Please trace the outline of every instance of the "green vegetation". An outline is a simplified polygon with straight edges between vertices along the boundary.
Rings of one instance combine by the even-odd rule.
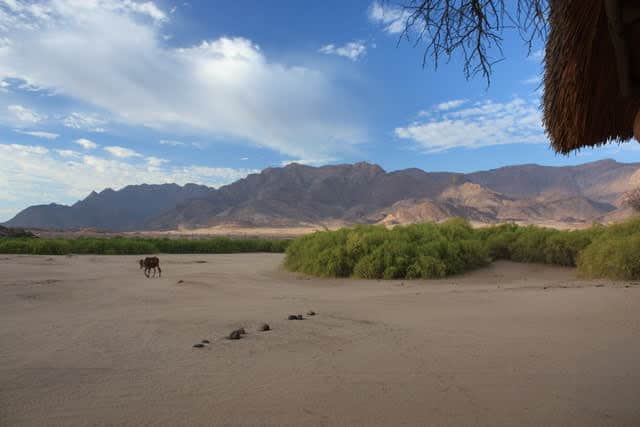
[[[21,228],[11,228],[5,227],[0,225],[0,237],[36,237],[34,234],[28,231]]]
[[[479,239],[478,234],[468,223],[462,220],[450,220],[443,224],[426,223],[388,229],[382,226],[359,226],[354,228],[319,232],[296,239],[288,246],[285,266],[291,270],[326,277],[346,277],[395,279],[400,278],[436,278],[464,272],[488,264],[491,260],[487,246]]]
[[[439,278],[468,271],[486,265],[495,260],[504,259],[520,262],[532,262],[566,266],[577,266],[580,275],[590,278],[640,279],[640,219],[634,219],[612,226],[595,225],[585,230],[565,231],[532,226],[525,227],[509,224],[474,229],[464,220],[454,219],[441,224],[429,223],[395,227],[391,230],[381,226],[362,226],[334,231],[322,231],[292,241],[286,252],[285,266],[290,270],[323,277],[348,277],[386,279]]]
[[[602,228],[601,232],[580,254],[577,260],[578,270],[583,277],[597,277],[624,280],[640,280],[640,218]]]
[[[390,229],[380,226],[359,226],[332,231],[317,232],[294,240],[236,239],[221,237],[198,239],[142,238],[134,237],[92,238],[54,238],[0,237],[0,254],[60,255],[72,254],[137,255],[163,253],[185,254],[208,253],[286,252],[285,265],[289,270],[324,277],[350,277],[376,279],[440,278],[469,271],[487,265],[495,260],[504,259],[520,262],[532,262],[566,266],[576,266],[579,274],[586,278],[605,278],[625,280],[640,280],[640,217],[610,226],[595,225],[585,230],[563,231],[532,226],[525,227],[509,224],[474,229],[465,220],[455,219],[440,224],[430,223],[401,226]]]
[[[258,252],[284,252],[289,242],[288,240],[246,239],[233,239],[221,237],[202,239],[135,238],[129,237],[95,238],[0,238],[0,253],[9,254],[55,255],[80,254],[123,255],[167,253],[181,254],[194,253],[235,253]]]

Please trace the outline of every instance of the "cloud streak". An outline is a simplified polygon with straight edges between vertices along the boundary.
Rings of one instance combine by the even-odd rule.
[[[374,23],[382,26],[384,31],[389,34],[400,34],[404,29],[406,20],[411,15],[408,11],[398,6],[389,4],[385,4],[378,1],[374,1],[369,8],[368,15],[369,20]]]
[[[119,146],[108,146],[103,149],[109,153],[113,156],[120,158],[143,157],[140,153],[128,148]]]
[[[31,131],[15,130],[15,132],[31,136],[38,138],[47,139],[51,140],[59,138],[59,134],[43,131]]]
[[[411,142],[413,149],[429,153],[446,151],[456,148],[476,148],[488,146],[521,143],[546,143],[546,139],[542,125],[540,112],[536,104],[532,101],[526,101],[520,98],[516,98],[507,102],[483,101],[461,108],[465,104],[456,100],[440,104],[429,110],[420,113],[422,119],[403,127],[397,127],[394,131],[396,137]]]
[[[108,122],[97,114],[74,112],[64,118],[63,122],[64,126],[74,129],[90,131],[91,132],[105,132],[105,128],[103,126]]]
[[[341,46],[337,46],[333,44],[329,44],[322,46],[319,50],[320,53],[331,55],[335,55],[339,56],[344,57],[352,61],[356,61],[360,59],[365,55],[367,50],[366,45],[362,42],[358,41],[354,41]]]
[[[29,108],[25,107],[21,105],[8,105],[7,109],[11,119],[18,124],[24,124],[29,125],[36,124],[40,122],[45,119],[45,116],[37,113],[37,112]]]
[[[98,147],[98,144],[97,144],[90,140],[85,138],[81,138],[74,141],[74,143],[83,147],[86,150],[90,150],[94,149]]]

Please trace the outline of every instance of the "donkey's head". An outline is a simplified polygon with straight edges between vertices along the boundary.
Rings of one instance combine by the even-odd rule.
[[[139,262],[140,268],[141,270],[144,266],[144,260],[140,259]]]

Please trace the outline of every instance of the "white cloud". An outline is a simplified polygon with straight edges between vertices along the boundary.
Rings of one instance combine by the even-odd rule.
[[[186,146],[187,144],[181,141],[173,140],[161,140],[158,142],[162,145],[175,146]]]
[[[429,115],[422,121],[415,122],[405,127],[399,127],[395,129],[395,135],[399,138],[409,140],[414,143],[414,148],[426,152],[439,152],[461,147],[469,148],[516,143],[545,143],[546,139],[541,122],[541,114],[534,101],[526,101],[520,98],[516,98],[508,102],[504,103],[489,101],[479,102],[465,108],[451,107]],[[436,107],[432,111],[440,110]]]
[[[435,115],[458,107],[469,102],[467,99],[458,99],[454,100],[447,101],[437,104],[426,110],[422,110],[418,112],[418,117],[430,117]]]
[[[82,156],[82,155],[83,154],[73,150],[57,149],[56,148],[55,152],[62,157],[74,157],[78,158]]]
[[[160,144],[163,145],[175,147],[193,147],[199,149],[204,149],[207,145],[206,143],[198,142],[187,142],[176,140],[164,140],[164,139],[159,141]]]
[[[533,61],[534,61],[538,62],[543,60],[544,59],[545,51],[544,49],[538,49],[540,50],[536,50],[531,53],[528,58]]]
[[[318,159],[290,159],[281,161],[280,164],[283,167],[289,164],[295,163],[305,165],[309,165],[318,166],[326,164],[336,160],[333,158],[320,158]]]
[[[124,10],[128,10],[142,14],[148,16],[158,23],[164,22],[168,20],[167,15],[152,2],[150,1],[143,2],[139,2],[128,0],[122,0],[120,7]],[[112,7],[117,8],[118,6],[117,2],[112,2]]]
[[[370,21],[383,26],[384,31],[390,34],[400,34],[404,29],[406,21],[410,14],[408,11],[399,6],[381,3],[378,1],[374,1],[369,8],[368,15]]]
[[[112,155],[119,158],[142,157],[141,154],[131,149],[119,146],[108,146],[103,149]]]
[[[181,48],[170,48],[162,39],[164,18],[148,8],[129,1],[122,3],[103,1],[51,0],[40,3],[37,13],[26,2],[15,0],[22,12],[0,14],[0,40],[6,40],[0,47],[0,79],[17,78],[39,87],[44,87],[58,94],[74,98],[106,112],[117,121],[177,133],[201,134],[207,137],[244,141],[294,156],[314,156],[343,151],[353,144],[364,141],[366,132],[353,120],[355,107],[340,87],[339,80],[326,71],[274,62],[252,40],[224,37]]]
[[[15,132],[39,138],[48,139],[52,140],[53,139],[57,139],[59,136],[59,134],[43,131],[31,131],[15,130]]]
[[[39,3],[33,3],[21,0],[1,0],[0,5],[0,13],[3,23],[9,22],[22,28],[32,29],[38,27],[49,20],[58,12],[73,12],[68,9],[74,9],[78,12],[87,13],[104,10],[115,13],[131,14],[150,18],[154,23],[159,24],[169,21],[167,15],[151,1],[145,1],[121,0],[117,1],[107,0],[85,0],[47,1]],[[33,17],[39,21],[29,21],[26,17]]]
[[[320,53],[342,56],[351,60],[356,61],[365,55],[367,49],[364,43],[360,41],[356,41],[350,42],[342,46],[337,46],[333,44],[329,44],[322,46],[319,50]]]
[[[435,108],[440,111],[446,111],[451,109],[456,108],[466,103],[468,101],[464,99],[459,99],[457,100],[453,100],[445,102],[438,104]]]
[[[527,84],[536,85],[540,85],[541,83],[541,78],[543,78],[539,75],[534,75],[522,81],[522,83]]]
[[[152,167],[158,167],[164,164],[169,163],[169,160],[151,156],[152,157],[147,157],[146,160],[149,166]]]
[[[75,129],[84,130],[97,133],[106,131],[103,126],[108,122],[96,114],[74,112],[64,118],[63,122],[64,126]]]
[[[45,88],[34,85],[27,82],[23,82],[17,86],[17,89],[29,92],[40,92],[45,91]]]
[[[81,138],[76,140],[73,142],[83,147],[84,149],[89,150],[94,149],[98,147],[98,144],[97,144],[90,140],[85,138]]]
[[[7,109],[12,119],[20,123],[27,124],[35,124],[40,122],[46,118],[42,115],[26,107],[19,105],[8,105]]]
[[[118,189],[127,185],[147,183],[151,184],[172,183],[185,184],[190,182],[217,187],[234,181],[257,171],[252,169],[239,169],[193,165],[181,166],[168,166],[165,161],[158,161],[154,158],[147,158],[147,162],[137,162],[129,163],[125,161],[94,156],[69,150],[51,151],[44,147],[14,144],[0,144],[0,201],[2,220],[7,219],[28,205],[55,202],[68,204],[85,197],[93,190],[99,191],[107,187]]]

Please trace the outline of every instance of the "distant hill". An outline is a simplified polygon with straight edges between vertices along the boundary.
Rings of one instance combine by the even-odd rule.
[[[506,196],[516,198],[530,198],[550,193],[570,195],[583,195],[592,199],[612,203],[618,195],[629,188],[630,179],[640,167],[640,163],[619,163],[611,159],[607,159],[575,166],[561,167],[553,167],[530,164],[511,166],[485,171],[477,172],[466,175],[469,180]],[[638,178],[635,184],[640,184]]]
[[[175,184],[153,185],[144,184],[128,186],[116,191],[109,189],[104,190],[99,193],[93,192],[87,197],[71,206],[55,204],[33,206],[26,208],[4,225],[11,227],[16,227],[50,229],[68,229],[91,228],[116,231],[127,231],[147,228],[147,224],[160,213],[170,209],[174,209],[182,203],[204,196],[212,190],[208,187],[192,184],[181,186]]]
[[[273,225],[292,225],[337,219],[349,222],[362,222],[371,212],[392,204],[401,199],[415,197],[435,197],[447,188],[464,180],[463,175],[452,173],[429,173],[416,169],[410,169],[388,173],[378,166],[366,163],[359,163],[352,165],[313,167],[296,164],[291,164],[283,168],[270,168],[217,190],[204,199],[195,200],[185,203],[174,210],[165,212],[149,224],[154,228],[167,229],[178,227],[208,226],[229,223],[260,226]]]
[[[409,169],[387,172],[377,165],[362,163],[316,167],[293,164],[280,168],[269,168],[218,189],[197,185],[132,185],[116,191],[110,189],[95,193],[71,206],[53,204],[33,206],[25,209],[4,225],[14,227],[57,229],[73,229],[90,228],[108,231],[159,230],[207,227],[219,225],[266,226],[293,226],[337,221],[345,224],[364,223],[399,224],[432,220],[437,221],[456,216],[487,223],[503,221],[585,223],[628,216],[629,211],[620,205],[623,192],[640,185],[640,163],[628,164],[605,160],[576,166],[552,167],[536,165],[520,165],[466,174]]]

